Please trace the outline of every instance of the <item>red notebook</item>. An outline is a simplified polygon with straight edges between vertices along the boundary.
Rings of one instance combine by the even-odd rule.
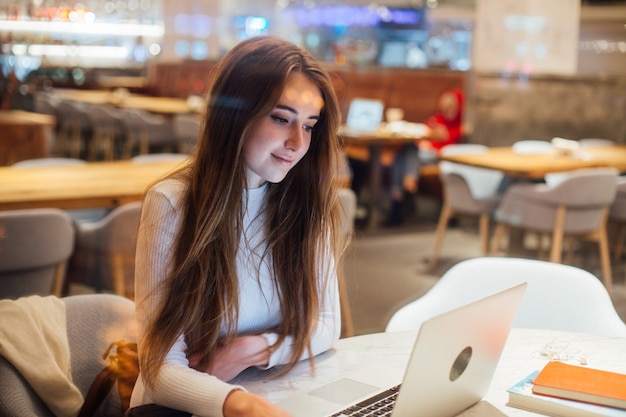
[[[626,409],[626,374],[612,372],[558,362],[549,362],[540,372],[533,382],[532,390],[534,393],[581,401]]]

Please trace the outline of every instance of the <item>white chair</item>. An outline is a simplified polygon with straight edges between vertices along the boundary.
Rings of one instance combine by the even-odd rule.
[[[585,148],[605,146],[611,146],[615,145],[615,142],[609,139],[599,138],[583,138],[578,141],[580,145],[581,148]]]
[[[620,318],[614,308],[609,294],[598,278],[581,268],[539,260],[497,257],[482,257],[463,261],[450,268],[426,294],[396,311],[387,324],[385,331],[402,331],[419,329],[423,321],[429,317],[470,302],[524,281],[528,283],[527,290],[513,325],[518,328],[531,328],[583,332],[616,337],[626,337],[626,325]]]
[[[137,201],[125,204],[114,209],[104,218],[96,222],[84,222],[76,224],[76,241],[75,250],[70,263],[71,272],[68,280],[73,283],[82,283],[93,287],[98,291],[105,289],[113,289],[114,293],[130,298],[134,298],[134,262],[136,243],[136,237],[139,225],[142,203]]]
[[[570,244],[576,238],[598,242],[603,278],[607,289],[611,290],[612,281],[610,260],[606,227],[609,208],[615,198],[617,170],[613,168],[588,168],[567,172],[567,177],[556,185],[519,183],[510,185],[494,213],[496,225],[493,238],[491,254],[499,253],[503,237],[511,228],[519,230],[551,235],[551,246],[550,261],[560,263],[562,259],[563,241],[565,237],[570,238]],[[572,246],[569,246],[571,256]]]
[[[74,231],[71,218],[63,210],[51,209],[31,209],[0,211],[0,298],[17,298],[29,295],[61,295],[65,277],[66,265],[72,253],[74,246]]]
[[[512,148],[513,152],[521,154],[551,153],[555,151],[554,146],[551,142],[539,140],[520,140],[513,143]]]
[[[497,205],[499,200],[498,188],[505,175],[500,171],[444,161],[440,161],[439,165],[440,177],[442,182],[444,198],[443,205],[438,222],[433,249],[429,262],[429,268],[433,269],[436,265],[444,235],[450,218],[456,214],[479,216],[479,230],[481,242],[481,251],[483,255],[487,254],[488,248],[490,215]],[[457,144],[445,146],[441,150],[441,155],[448,155],[476,153],[482,153],[489,149],[485,146],[474,144]]]
[[[111,294],[85,294],[61,298],[65,305],[65,309],[72,381],[84,398],[96,376],[108,362],[101,358],[111,343],[121,340],[129,342],[136,342],[137,334],[137,325],[134,312],[135,306],[131,300]],[[0,415],[15,417],[54,417],[54,415],[26,380],[12,364],[4,358],[0,356],[0,378],[2,389],[0,389]],[[113,388],[93,417],[120,416],[121,405],[118,390]],[[31,349],[40,349],[43,347],[34,345]]]

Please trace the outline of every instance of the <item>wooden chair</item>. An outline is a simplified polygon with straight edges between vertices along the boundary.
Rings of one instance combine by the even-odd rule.
[[[566,176],[554,186],[543,184],[519,183],[511,185],[507,190],[494,214],[496,226],[492,243],[491,253],[496,254],[500,251],[503,237],[512,228],[551,235],[551,247],[550,261],[560,263],[562,259],[563,243],[565,236],[598,242],[603,278],[607,289],[611,289],[612,282],[611,269],[606,226],[610,206],[615,199],[617,170],[613,168],[587,168],[568,172]]]

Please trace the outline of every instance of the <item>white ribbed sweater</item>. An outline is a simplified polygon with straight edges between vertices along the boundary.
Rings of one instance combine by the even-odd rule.
[[[159,297],[148,297],[166,276],[172,247],[181,219],[180,202],[186,185],[179,180],[165,179],[151,188],[145,197],[137,244],[135,283],[135,294],[137,306],[137,317],[141,327],[149,316],[156,311]],[[237,270],[240,281],[240,306],[238,328],[239,334],[261,334],[272,344],[278,336],[268,331],[279,323],[281,318],[278,300],[267,259],[262,264],[258,255],[263,248],[253,250],[262,239],[260,224],[263,219],[257,218],[267,186],[246,191],[247,203],[243,236],[237,257]],[[229,392],[236,387],[213,376],[190,368],[186,356],[186,345],[182,336],[174,345],[168,354],[153,389],[147,389],[140,376],[133,392],[131,406],[153,403],[207,417],[222,416],[223,403]],[[333,346],[340,334],[340,313],[336,274],[332,260],[325,263],[330,275],[320,312],[319,322],[312,341],[313,354],[317,355]],[[291,349],[289,338],[270,357],[268,368],[288,362]]]

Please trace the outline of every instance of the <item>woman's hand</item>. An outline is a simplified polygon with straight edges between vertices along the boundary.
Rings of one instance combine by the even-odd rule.
[[[193,354],[188,357],[191,368],[211,374],[224,381],[229,381],[246,369],[252,366],[263,366],[267,365],[269,358],[269,350],[265,338],[261,336],[242,336],[235,339],[232,344],[218,347],[212,363],[206,369],[198,369],[200,358],[198,354]]]
[[[291,415],[262,397],[240,390],[233,390],[227,397],[224,403],[223,410],[224,417],[238,417],[242,416],[249,417],[291,417]]]

